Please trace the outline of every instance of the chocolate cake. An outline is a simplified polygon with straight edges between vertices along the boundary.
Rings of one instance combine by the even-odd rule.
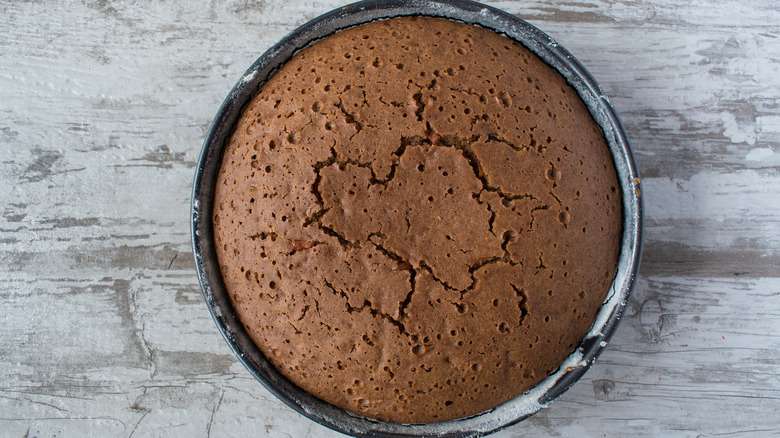
[[[622,228],[621,197],[613,161],[601,131],[572,87],[555,71],[520,44],[487,29],[438,18],[408,17],[374,22],[340,31],[298,52],[267,81],[244,110],[224,153],[215,194],[213,221],[219,264],[236,313],[258,347],[284,376],[318,398],[361,415],[402,423],[426,423],[475,415],[523,393],[555,370],[588,331],[614,277]]]

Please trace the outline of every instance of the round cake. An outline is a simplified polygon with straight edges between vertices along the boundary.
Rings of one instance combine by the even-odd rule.
[[[224,151],[214,199],[213,224],[219,265],[236,313],[258,348],[281,373],[304,390],[325,401],[361,415],[401,423],[426,423],[476,415],[527,391],[557,368],[588,332],[614,278],[622,229],[621,195],[611,154],[601,131],[572,87],[555,71],[520,44],[487,29],[438,18],[406,17],[368,23],[340,31],[298,52],[265,83],[244,110]]]

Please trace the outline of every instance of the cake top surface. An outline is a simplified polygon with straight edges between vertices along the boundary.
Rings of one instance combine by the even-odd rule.
[[[477,414],[521,394],[552,372],[572,352],[591,325],[614,276],[621,232],[622,211],[615,169],[602,134],[575,92],[560,75],[519,44],[484,28],[438,18],[408,17],[368,23],[339,32],[300,51],[266,82],[245,109],[225,150],[216,189],[213,220],[218,258],[226,286],[238,316],[257,346],[279,371],[303,389],[332,404],[366,416],[403,423],[435,422]]]

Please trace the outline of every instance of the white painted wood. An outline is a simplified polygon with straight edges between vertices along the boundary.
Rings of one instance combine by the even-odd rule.
[[[195,163],[211,119],[228,91],[259,54],[296,26],[343,3],[336,0],[299,1],[273,0],[212,2],[103,0],[95,2],[0,2],[0,332],[0,436],[234,436],[313,437],[339,436],[287,408],[251,378],[221,338],[202,301],[193,267],[188,229],[189,199]],[[639,283],[614,340],[587,375],[549,408],[496,436],[762,436],[780,433],[780,77],[780,7],[775,1],[705,0],[572,0],[562,3],[533,0],[488,2],[540,26],[580,59],[600,82],[624,120],[642,174],[647,216],[645,256]]]

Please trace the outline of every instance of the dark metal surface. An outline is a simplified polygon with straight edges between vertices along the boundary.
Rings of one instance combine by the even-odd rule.
[[[525,419],[562,394],[582,376],[606,345],[615,330],[634,284],[641,255],[642,229],[642,202],[639,178],[626,135],[616,114],[596,82],[582,65],[567,51],[538,29],[512,15],[488,6],[465,0],[406,1],[398,0],[368,0],[337,9],[308,22],[288,35],[259,58],[233,88],[218,111],[204,144],[196,172],[192,197],[192,238],[197,272],[207,305],[217,325],[231,348],[246,367],[265,387],[292,408],[315,421],[338,431],[355,436],[415,436],[472,437],[485,435]],[[559,370],[529,391],[491,410],[470,418],[428,424],[408,425],[378,421],[354,414],[319,400],[297,387],[279,373],[265,358],[244,330],[233,309],[223,283],[214,248],[211,218],[214,189],[224,147],[243,108],[276,69],[302,48],[341,29],[379,19],[408,15],[421,15],[453,19],[495,30],[521,43],[558,71],[575,89],[603,131],[613,157],[623,197],[623,237],[616,278],[591,330],[583,339],[577,350],[564,361]]]

